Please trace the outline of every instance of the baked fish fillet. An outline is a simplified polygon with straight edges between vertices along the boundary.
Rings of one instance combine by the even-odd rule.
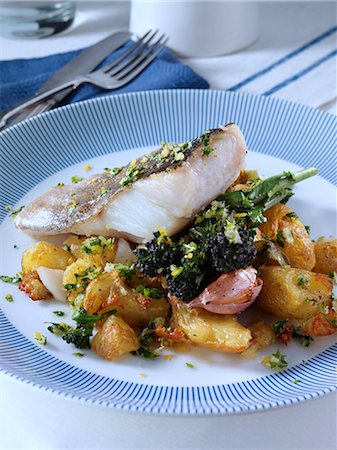
[[[90,236],[97,235],[123,237],[138,243],[145,242],[153,238],[153,233],[160,227],[164,227],[169,236],[175,234],[184,228],[197,213],[204,208],[216,197],[223,192],[234,182],[243,166],[247,149],[243,136],[238,126],[229,124],[223,127],[207,131],[193,141],[182,144],[163,144],[162,148],[131,162],[123,168],[115,169],[107,169],[104,173],[92,176],[76,184],[54,187],[22,210],[15,219],[15,224],[20,231],[34,236],[53,235],[67,233]]]

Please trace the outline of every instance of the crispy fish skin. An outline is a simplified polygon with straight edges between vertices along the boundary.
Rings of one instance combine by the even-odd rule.
[[[195,215],[220,194],[236,179],[243,165],[247,151],[246,144],[239,128],[234,123],[229,125],[208,131],[193,141],[171,148],[161,148],[128,164],[117,173],[109,171],[91,177],[76,184],[53,188],[38,198],[20,212],[15,220],[15,224],[20,231],[35,236],[71,233],[90,236],[100,234],[107,236],[125,237],[135,242],[146,242],[160,226],[164,227],[169,235],[173,235],[185,227]]]

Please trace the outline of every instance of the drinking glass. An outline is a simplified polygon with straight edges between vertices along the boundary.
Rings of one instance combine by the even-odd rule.
[[[5,1],[0,1],[0,33],[2,36],[26,39],[35,39],[44,38],[60,32],[66,29],[72,24],[75,14],[75,2],[71,1],[24,1],[9,0]]]

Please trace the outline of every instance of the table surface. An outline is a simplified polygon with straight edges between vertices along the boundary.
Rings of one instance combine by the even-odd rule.
[[[202,418],[162,417],[121,413],[60,398],[54,395],[26,385],[1,374],[0,381],[0,449],[127,449],[196,449],[201,448],[216,449],[220,448],[275,449],[335,449],[337,445],[336,425],[337,421],[336,398],[334,394],[289,407],[252,414]],[[0,60],[40,56],[84,47],[97,41],[115,29],[128,28],[128,6],[126,2],[119,3],[95,2],[94,6],[90,3],[80,2],[78,6],[77,15],[73,27],[61,35],[49,40],[24,42],[0,38]],[[187,63],[208,80],[213,88],[227,88],[225,78],[228,58],[186,59]],[[320,13],[320,5],[303,5],[303,14],[308,14],[306,22],[317,18],[317,22],[327,20]],[[320,105],[314,105],[333,113],[336,111],[336,90],[330,95],[331,100]],[[267,33],[265,27],[260,40],[268,43],[268,34],[273,31],[273,24],[269,24]],[[269,6],[269,21],[276,20],[276,15]],[[280,15],[276,21],[283,21]]]

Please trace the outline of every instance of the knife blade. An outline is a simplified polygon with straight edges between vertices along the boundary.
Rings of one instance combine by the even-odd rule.
[[[130,31],[120,31],[113,33],[104,39],[82,51],[82,52],[67,63],[43,84],[36,93],[35,96],[66,82],[71,79],[76,75],[89,73],[93,70],[111,53],[116,50],[128,41],[131,37]],[[71,87],[56,94],[50,99],[41,103],[37,106],[27,109],[13,118],[8,126],[11,126],[25,119],[46,111],[50,109],[60,102],[74,90]]]

